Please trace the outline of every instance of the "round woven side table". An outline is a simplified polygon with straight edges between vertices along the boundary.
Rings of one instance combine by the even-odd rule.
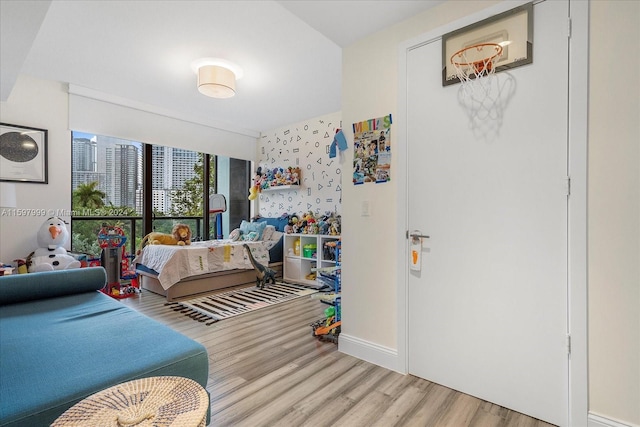
[[[53,423],[52,427],[72,426],[111,427],[149,427],[156,426],[205,427],[209,399],[205,390],[196,382],[187,378],[171,376],[159,376],[134,380],[117,385],[96,393],[79,402],[65,412]]]

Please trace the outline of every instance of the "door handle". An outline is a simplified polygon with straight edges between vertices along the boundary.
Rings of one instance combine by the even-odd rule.
[[[421,234],[417,230],[410,233],[407,230],[407,240],[410,236],[412,239],[425,238],[430,238],[430,236]]]
[[[415,238],[429,238],[431,237],[427,235],[417,234],[410,234],[410,237]]]

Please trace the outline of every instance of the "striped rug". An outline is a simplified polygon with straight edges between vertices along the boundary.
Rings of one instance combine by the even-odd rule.
[[[261,289],[253,286],[215,294],[211,294],[177,302],[167,303],[173,310],[184,314],[196,320],[210,325],[220,320],[232,317],[287,301],[316,293],[318,289],[312,289],[303,286],[281,282],[274,284],[268,285]]]

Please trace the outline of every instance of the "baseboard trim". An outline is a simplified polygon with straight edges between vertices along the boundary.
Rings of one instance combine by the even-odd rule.
[[[588,427],[640,427],[636,424],[630,424],[616,420],[611,419],[601,415],[595,414],[590,412],[588,416]]]
[[[338,350],[341,352],[377,365],[397,372],[401,372],[398,368],[398,354],[397,350],[342,333],[339,336]],[[636,424],[623,422],[590,412],[588,415],[588,427],[640,427]]]
[[[341,333],[339,336],[338,350],[341,352],[380,366],[394,371],[399,372],[398,367],[398,354],[397,350],[351,336]]]

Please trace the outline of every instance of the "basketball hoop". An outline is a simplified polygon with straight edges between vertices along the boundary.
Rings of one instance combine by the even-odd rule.
[[[496,68],[495,64],[499,59],[503,52],[502,46],[496,43],[479,43],[464,48],[458,51],[451,56],[450,61],[461,83],[460,95],[464,101],[476,103],[484,103],[491,98],[492,83]]]
[[[450,62],[455,69],[456,75],[461,83],[458,93],[458,101],[468,115],[470,128],[476,136],[481,136],[486,139],[494,136],[498,133],[502,123],[503,110],[513,93],[513,78],[507,74],[503,80],[495,77],[496,65],[503,53],[503,47],[496,43],[480,43],[460,49],[450,57]]]
[[[470,83],[473,79],[480,79],[494,74],[496,69],[495,64],[502,55],[503,49],[501,45],[494,43],[481,43],[466,47],[458,51],[451,56],[450,61],[456,71],[457,76],[463,85]]]

